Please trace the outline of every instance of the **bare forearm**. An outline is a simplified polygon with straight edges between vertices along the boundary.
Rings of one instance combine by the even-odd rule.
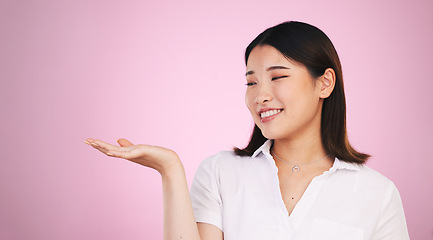
[[[200,240],[200,238],[194,216],[190,197],[183,166],[178,156],[174,151],[160,147],[140,144],[134,145],[126,139],[118,139],[119,146],[115,146],[96,139],[89,138],[84,142],[90,145],[109,156],[114,157],[127,159],[138,164],[155,169],[161,174],[162,178],[164,206],[164,240],[184,239],[191,240]]]
[[[161,174],[162,178],[164,209],[164,239],[167,240],[183,239],[192,240],[200,240],[200,238],[194,216],[190,197],[184,169],[179,160],[179,163],[168,172]]]

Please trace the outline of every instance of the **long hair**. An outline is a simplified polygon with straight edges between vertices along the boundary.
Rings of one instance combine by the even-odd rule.
[[[245,53],[245,63],[246,65],[251,52],[256,46],[269,45],[273,47],[283,54],[286,58],[302,64],[306,67],[313,78],[317,78],[323,75],[327,68],[331,68],[335,71],[336,79],[334,90],[328,98],[324,99],[322,110],[321,123],[321,140],[327,153],[334,156],[343,161],[361,164],[365,162],[370,156],[370,155],[356,151],[350,144],[347,137],[346,120],[346,105],[341,64],[337,53],[330,39],[318,28],[305,23],[291,21],[277,25],[266,30],[256,37],[247,47]],[[234,152],[240,156],[250,156],[267,140],[262,134],[260,129],[255,125],[249,144],[244,149],[234,148]]]

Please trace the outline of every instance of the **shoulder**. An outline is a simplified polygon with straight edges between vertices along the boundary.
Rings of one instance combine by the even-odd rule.
[[[265,158],[261,157],[240,156],[236,155],[233,151],[221,151],[204,159],[197,169],[196,176],[204,174],[208,176],[212,176],[219,179],[221,178],[226,179],[237,179],[245,177],[250,173],[256,173],[259,171],[264,171],[266,163]]]
[[[197,189],[206,189],[210,192],[218,192],[222,183],[227,181],[232,182],[236,181],[240,175],[239,173],[242,167],[236,167],[236,165],[240,166],[240,162],[247,161],[251,157],[243,157],[237,156],[234,152],[230,151],[221,151],[204,159],[199,166],[195,174],[194,179],[191,190],[191,192],[195,194],[197,191]]]
[[[377,201],[380,203],[378,207],[378,219],[375,231],[375,237],[378,239],[383,239],[389,237],[393,239],[409,239],[403,207],[400,194],[395,184],[388,178],[376,171],[366,166],[362,166],[360,173],[360,182],[365,189],[371,189],[368,191],[373,191],[373,198],[369,201]]]
[[[201,163],[204,164],[209,162],[213,162],[224,161],[235,159],[238,157],[233,151],[221,151],[208,157]]]
[[[344,189],[345,192],[355,198],[354,202],[361,203],[363,202],[370,203],[369,206],[377,206],[378,213],[393,201],[395,205],[399,205],[400,198],[398,190],[394,183],[389,179],[377,171],[365,165],[347,164],[351,166],[344,169],[339,169],[334,176],[332,176],[330,180],[333,184],[328,185],[330,189],[336,192]]]
[[[248,156],[240,156],[236,155],[233,151],[221,151],[211,156],[210,156],[203,160],[199,167],[200,168],[218,168],[231,166],[232,167],[237,165],[241,165],[246,164],[252,160],[254,159]]]
[[[377,171],[371,168],[366,165],[346,162],[335,158],[334,166],[331,168],[330,173],[336,173],[335,175],[339,178],[346,179],[350,179],[363,183],[370,184],[370,183],[387,185],[392,184],[392,181]]]
[[[388,186],[393,185],[393,182],[389,179],[377,171],[365,165],[360,165],[359,170],[359,180],[363,181],[361,182],[371,183],[377,185],[381,185]]]
[[[348,187],[351,186],[355,192],[372,195],[380,196],[385,194],[386,196],[391,191],[396,191],[396,187],[392,181],[377,171],[365,165],[361,165],[352,163],[342,162],[336,162],[338,169],[333,175],[332,180],[335,184],[339,186],[343,185]]]
[[[398,190],[393,181],[388,178],[377,171],[365,165],[359,166],[359,170],[356,175],[355,185],[355,189],[358,193],[362,193],[374,196],[376,196],[377,200],[382,199],[382,201],[388,201],[394,195],[399,195]]]

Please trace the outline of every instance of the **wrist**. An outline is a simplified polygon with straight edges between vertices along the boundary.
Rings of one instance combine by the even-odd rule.
[[[176,158],[173,158],[165,164],[166,165],[159,170],[158,171],[161,175],[162,178],[165,179],[181,175],[185,175],[184,168],[182,163],[178,156],[174,157]]]

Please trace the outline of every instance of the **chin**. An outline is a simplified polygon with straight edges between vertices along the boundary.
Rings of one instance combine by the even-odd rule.
[[[292,132],[288,132],[281,128],[275,129],[275,128],[273,129],[261,129],[261,132],[264,137],[271,140],[288,139],[292,138],[289,136],[293,136],[294,133]]]
[[[265,138],[270,139],[276,139],[276,138],[278,139],[279,137],[277,133],[269,131],[264,131],[261,129],[262,134]]]

